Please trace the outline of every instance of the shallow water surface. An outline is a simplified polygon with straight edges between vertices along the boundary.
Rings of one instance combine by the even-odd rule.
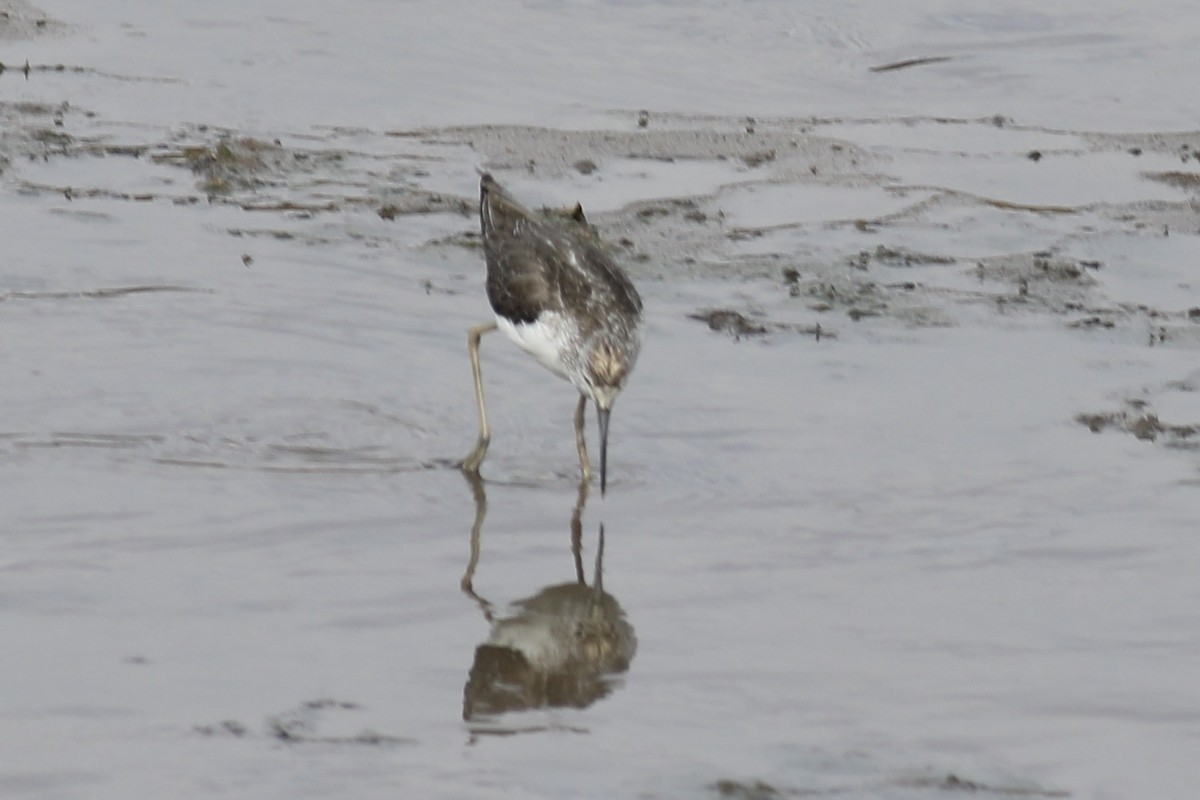
[[[1200,290],[1194,267],[1199,140],[1166,89],[1136,78],[1196,61],[1160,10],[1078,9],[1072,18],[1008,3],[983,16],[950,1],[922,15],[859,4],[790,5],[522,4],[483,17],[456,4],[351,4],[349,12],[230,2],[185,15],[140,2],[109,18],[83,2],[9,3],[0,107],[0,371],[0,676],[0,796],[30,798],[196,795],[272,797],[947,797],[1192,797],[1200,716],[1200,590],[1196,589]],[[455,468],[477,435],[465,330],[488,318],[474,208],[480,166],[534,206],[568,207],[577,199],[644,295],[646,347],[612,415],[609,492],[580,491],[572,429],[575,392],[498,336],[483,340],[483,366],[494,438],[478,484]],[[596,17],[574,43],[549,34],[583,11]],[[936,55],[947,60],[876,73],[869,67]]]

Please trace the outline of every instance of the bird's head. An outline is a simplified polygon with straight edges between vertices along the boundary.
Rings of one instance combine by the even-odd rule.
[[[632,366],[627,350],[603,339],[591,349],[584,366],[588,393],[595,404],[600,432],[600,467],[602,496],[606,490],[607,464],[607,444],[610,412],[617,396],[624,386]]]
[[[611,409],[617,395],[624,386],[630,370],[629,360],[624,351],[609,342],[601,341],[590,352],[585,366],[590,392],[598,410],[606,411]]]

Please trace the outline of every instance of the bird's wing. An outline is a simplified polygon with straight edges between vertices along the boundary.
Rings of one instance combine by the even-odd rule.
[[[538,246],[540,239],[529,235],[529,230],[519,230],[512,236],[485,236],[484,246],[488,269],[486,285],[489,302],[498,314],[519,323],[534,322],[543,311],[562,308],[557,278],[550,262]]]
[[[614,305],[634,318],[641,314],[642,301],[631,281],[599,246],[566,225],[535,214],[514,199],[488,174],[481,177],[480,218],[488,269],[487,288],[489,300],[496,312],[517,322],[533,322],[544,310],[583,309],[594,303]],[[582,207],[577,207],[573,218],[583,222]]]
[[[633,316],[640,316],[643,306],[640,296],[632,282],[625,272],[617,266],[610,256],[597,244],[582,240],[578,245],[580,252],[579,263],[584,263],[595,276],[591,282],[598,286],[604,287],[605,292],[611,295],[612,303]]]

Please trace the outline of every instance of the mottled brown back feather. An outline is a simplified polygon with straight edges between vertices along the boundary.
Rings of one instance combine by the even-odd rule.
[[[487,269],[487,295],[494,312],[518,323],[534,322],[543,311],[606,309],[609,314],[623,315],[634,321],[640,317],[642,302],[631,281],[599,246],[588,239],[575,223],[562,222],[535,214],[512,198],[486,173],[481,180],[480,218]],[[585,314],[580,317],[581,333],[586,336],[602,324],[598,316]]]

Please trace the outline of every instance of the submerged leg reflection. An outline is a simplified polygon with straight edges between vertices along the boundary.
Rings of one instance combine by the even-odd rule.
[[[585,577],[582,564],[582,514],[588,498],[589,488],[589,479],[586,477],[581,480],[578,489],[577,499],[572,514],[570,527],[571,533],[571,545],[575,566],[577,580],[579,584],[586,585]]]
[[[609,694],[617,684],[614,676],[627,670],[636,650],[636,636],[616,599],[604,591],[602,573],[605,536],[601,525],[591,587],[587,582],[583,564],[582,518],[590,490],[587,481],[580,482],[569,523],[574,580],[550,586],[511,604],[510,609],[500,612],[474,590],[474,578],[481,559],[482,530],[488,507],[484,481],[465,472],[476,507],[470,535],[470,558],[460,582],[461,589],[479,606],[491,629],[486,640],[475,648],[474,658],[464,690],[463,718],[469,721],[498,716],[509,711],[564,706],[583,708]],[[471,730],[474,734],[519,732],[513,729],[490,726]]]
[[[491,623],[493,616],[491,604],[475,592],[473,586],[474,574],[479,561],[481,531],[487,511],[487,498],[483,481],[478,472],[464,470],[463,474],[471,488],[475,507],[475,513],[470,536],[470,556],[467,567],[460,581],[461,590],[475,600],[483,612],[486,619]]]

